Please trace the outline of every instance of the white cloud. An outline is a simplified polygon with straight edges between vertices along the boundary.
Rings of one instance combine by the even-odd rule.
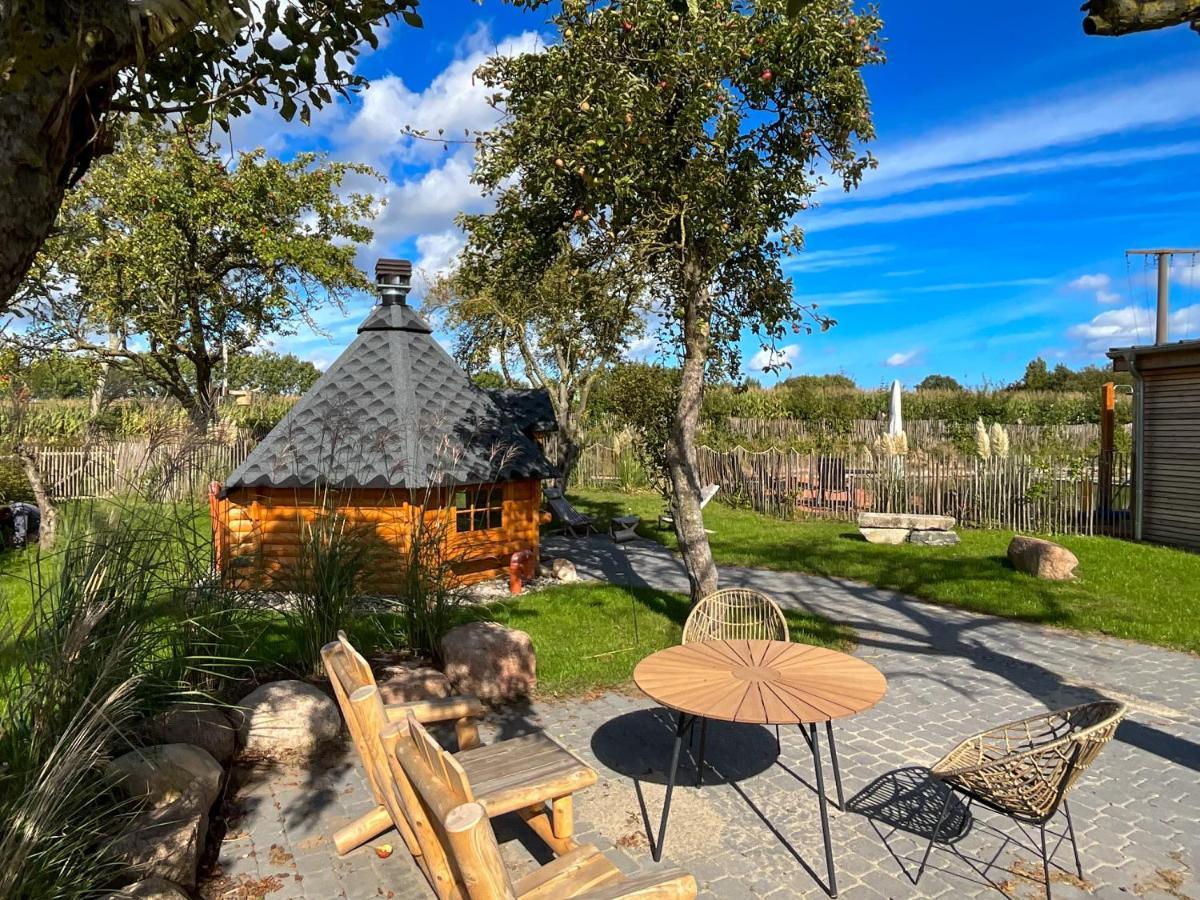
[[[918,349],[906,352],[896,352],[887,357],[884,363],[887,367],[904,367],[916,364],[921,360],[924,350]]]
[[[959,282],[929,285],[906,288],[907,293],[939,293],[1014,287],[1029,287],[1043,285],[1049,283],[1051,279],[1036,277],[974,282]]]
[[[1192,258],[1186,264],[1178,260],[1173,263],[1171,269],[1171,280],[1178,284],[1189,287],[1200,287],[1200,255],[1192,254]]]
[[[539,36],[531,30],[493,45],[486,31],[477,29],[458,48],[460,55],[419,92],[409,88],[402,79],[394,75],[376,79],[364,93],[360,109],[346,130],[344,143],[354,151],[354,158],[367,160],[393,158],[405,161],[435,160],[445,152],[438,138],[439,128],[447,140],[471,142],[473,132],[493,127],[500,114],[486,102],[492,92],[474,78],[474,72],[487,58],[495,54],[512,55],[536,51],[540,46]],[[406,127],[428,132],[427,139],[418,139],[406,134]]]
[[[1153,311],[1130,305],[1098,314],[1088,322],[1072,326],[1066,333],[1090,353],[1101,353],[1113,347],[1152,343],[1155,335],[1155,317]],[[1200,304],[1194,304],[1177,310],[1170,315],[1168,325],[1171,341],[1200,336]]]
[[[1109,287],[1111,283],[1111,278],[1106,274],[1086,274],[1082,275],[1068,283],[1067,288],[1071,290],[1101,290]]]
[[[820,192],[823,203],[837,196],[864,199],[887,197],[930,187],[1021,175],[1040,175],[1055,172],[1084,169],[1120,168],[1136,164],[1200,154],[1200,142],[1188,141],[1155,146],[1080,153],[1068,153],[1041,159],[951,167],[921,171],[895,178],[875,177],[875,171],[866,174],[864,184],[851,195],[847,195],[838,187],[835,195],[833,187]]]
[[[479,188],[470,182],[472,168],[470,160],[460,154],[449,157],[440,167],[432,168],[418,176],[387,187],[384,192],[386,206],[374,224],[377,242],[386,244],[411,238],[416,235],[447,230],[453,226],[455,216],[461,212],[482,212],[491,208],[493,202],[481,194]]]
[[[804,224],[804,231],[809,232],[824,231],[844,227],[868,224],[880,224],[946,215],[992,207],[1013,205],[1024,199],[1024,195],[995,195],[954,199],[867,206],[819,214]]]
[[[633,341],[625,350],[623,354],[625,359],[644,359],[652,355],[658,349],[658,340],[653,336],[647,335]]]
[[[894,298],[887,293],[874,289],[860,289],[847,291],[804,295],[798,296],[797,301],[802,304],[815,305],[819,308],[846,307],[869,305],[879,305],[893,302]]]
[[[454,258],[466,243],[462,233],[456,230],[445,231],[421,235],[415,241],[418,257],[415,267],[424,279],[431,280],[449,270]]]
[[[870,265],[883,261],[894,248],[890,245],[875,244],[846,247],[839,249],[812,251],[805,250],[790,258],[785,263],[785,268],[790,273],[819,273],[834,269]]]
[[[1122,299],[1122,295],[1118,293],[1105,290],[1097,290],[1095,296],[1098,303],[1109,305],[1117,302]]]
[[[773,371],[793,364],[800,358],[800,347],[796,345],[786,345],[773,348],[766,347],[760,348],[751,358],[749,362],[749,368],[754,371]]]
[[[1117,165],[1167,155],[1198,152],[1200,147],[1185,145],[1157,148],[1139,148],[1078,155],[1074,160],[1022,160],[988,170],[953,169],[1081,143],[1110,135],[1178,124],[1200,118],[1200,108],[1193,99],[1200,94],[1200,70],[1190,67],[1134,81],[1126,75],[1106,80],[1096,79],[1070,86],[1057,93],[1007,110],[991,111],[971,121],[954,123],[890,147],[883,145],[874,150],[881,165],[864,179],[864,195],[884,196],[936,183],[1073,166]]]

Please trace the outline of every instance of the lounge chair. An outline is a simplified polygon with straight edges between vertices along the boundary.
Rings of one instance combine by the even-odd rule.
[[[700,508],[703,509],[716,495],[720,489],[719,484],[711,484],[702,489],[700,496]],[[658,528],[663,529],[674,525],[674,518],[668,507],[668,511],[661,514],[658,518]]]
[[[481,796],[470,769],[438,746],[414,718],[406,726],[398,723],[381,728],[378,742],[388,762],[391,777],[387,793],[397,815],[405,818],[418,844],[414,856],[439,900],[548,900],[552,898],[585,898],[592,900],[652,900],[691,900],[697,894],[695,877],[679,870],[664,869],[640,876],[627,876],[594,845],[574,846],[570,851],[514,880],[501,856],[490,820],[495,813]],[[509,778],[515,792],[519,789],[519,774]],[[565,818],[553,827],[570,824],[569,807]]]
[[[560,488],[550,487],[544,487],[543,496],[561,532],[569,534],[573,537],[585,536],[595,531],[595,524],[593,518],[576,510],[565,497]]]
[[[406,819],[397,817],[389,796],[390,780],[377,733],[390,723],[456,721],[459,753],[446,755],[470,774],[475,797],[492,816],[517,811],[557,855],[575,849],[571,825],[572,793],[596,782],[597,773],[542,731],[481,746],[474,718],[482,714],[480,700],[470,695],[402,704],[384,704],[366,660],[352,646],[340,631],[337,640],[323,647],[322,658],[347,725],[367,775],[377,806],[333,835],[336,850],[343,855],[395,826],[413,853],[420,849]]]

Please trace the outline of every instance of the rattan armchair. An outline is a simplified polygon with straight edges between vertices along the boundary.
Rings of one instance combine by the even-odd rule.
[[[681,644],[712,640],[791,640],[786,619],[779,605],[767,595],[751,589],[735,588],[720,590],[704,598],[693,608],[685,622]],[[697,781],[699,785],[703,773],[707,720],[701,720],[698,760]],[[839,773],[836,779],[840,805],[844,806]],[[781,748],[780,731],[776,725],[777,754]]]
[[[1046,845],[1046,824],[1062,806],[1079,877],[1083,874],[1066,795],[1112,737],[1127,710],[1123,704],[1105,700],[1027,718],[994,728],[964,740],[931,768],[931,775],[949,787],[942,809],[924,854],[916,879],[920,879],[956,791],[968,797],[968,806],[975,800],[1018,821],[1039,827],[1047,899],[1052,894]]]
[[[769,597],[757,591],[739,588],[720,590],[704,598],[692,609],[683,627],[682,644],[708,640],[739,640],[754,639],[786,641],[790,639],[786,620],[780,607]]]

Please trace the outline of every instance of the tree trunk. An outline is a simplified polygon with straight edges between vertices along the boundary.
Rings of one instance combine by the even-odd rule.
[[[58,513],[49,491],[41,474],[36,457],[33,451],[22,449],[18,454],[25,476],[29,482],[41,515],[39,535],[39,547],[44,551],[52,550],[55,542],[58,522]]]
[[[557,482],[561,490],[565,492],[568,488],[571,477],[581,455],[581,448],[580,443],[573,427],[565,428],[559,428],[560,457],[558,461],[559,475]]]
[[[695,262],[684,262],[685,304],[683,334],[685,352],[675,416],[666,453],[668,472],[672,492],[671,506],[675,530],[688,579],[693,604],[718,589],[718,574],[704,527],[700,502],[701,486],[699,482],[695,445],[704,390],[704,379],[709,347],[709,326],[706,311],[708,305],[707,286]]]
[[[94,158],[108,150],[103,121],[115,84],[112,73],[135,59],[134,33],[127,3],[108,0],[83,4],[21,4],[21,12],[0,13],[0,60],[11,61],[13,68],[0,92],[0,182],[5,188],[4,216],[0,216],[0,313],[5,312],[54,222],[68,186]],[[17,15],[35,18],[19,29],[9,18]],[[89,46],[79,38],[85,33],[96,41]]]

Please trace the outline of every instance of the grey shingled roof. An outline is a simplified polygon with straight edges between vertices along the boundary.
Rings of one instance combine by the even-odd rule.
[[[437,342],[421,316],[404,304],[376,306],[359,328],[357,337],[226,481],[225,487],[300,487],[314,485],[371,488],[423,487],[432,484],[469,484],[554,476],[555,471],[540,449],[494,401],[487,391],[476,386]]]
[[[533,432],[551,432],[557,430],[557,421],[548,392],[544,389],[495,388],[488,391],[499,408],[526,434]]]

